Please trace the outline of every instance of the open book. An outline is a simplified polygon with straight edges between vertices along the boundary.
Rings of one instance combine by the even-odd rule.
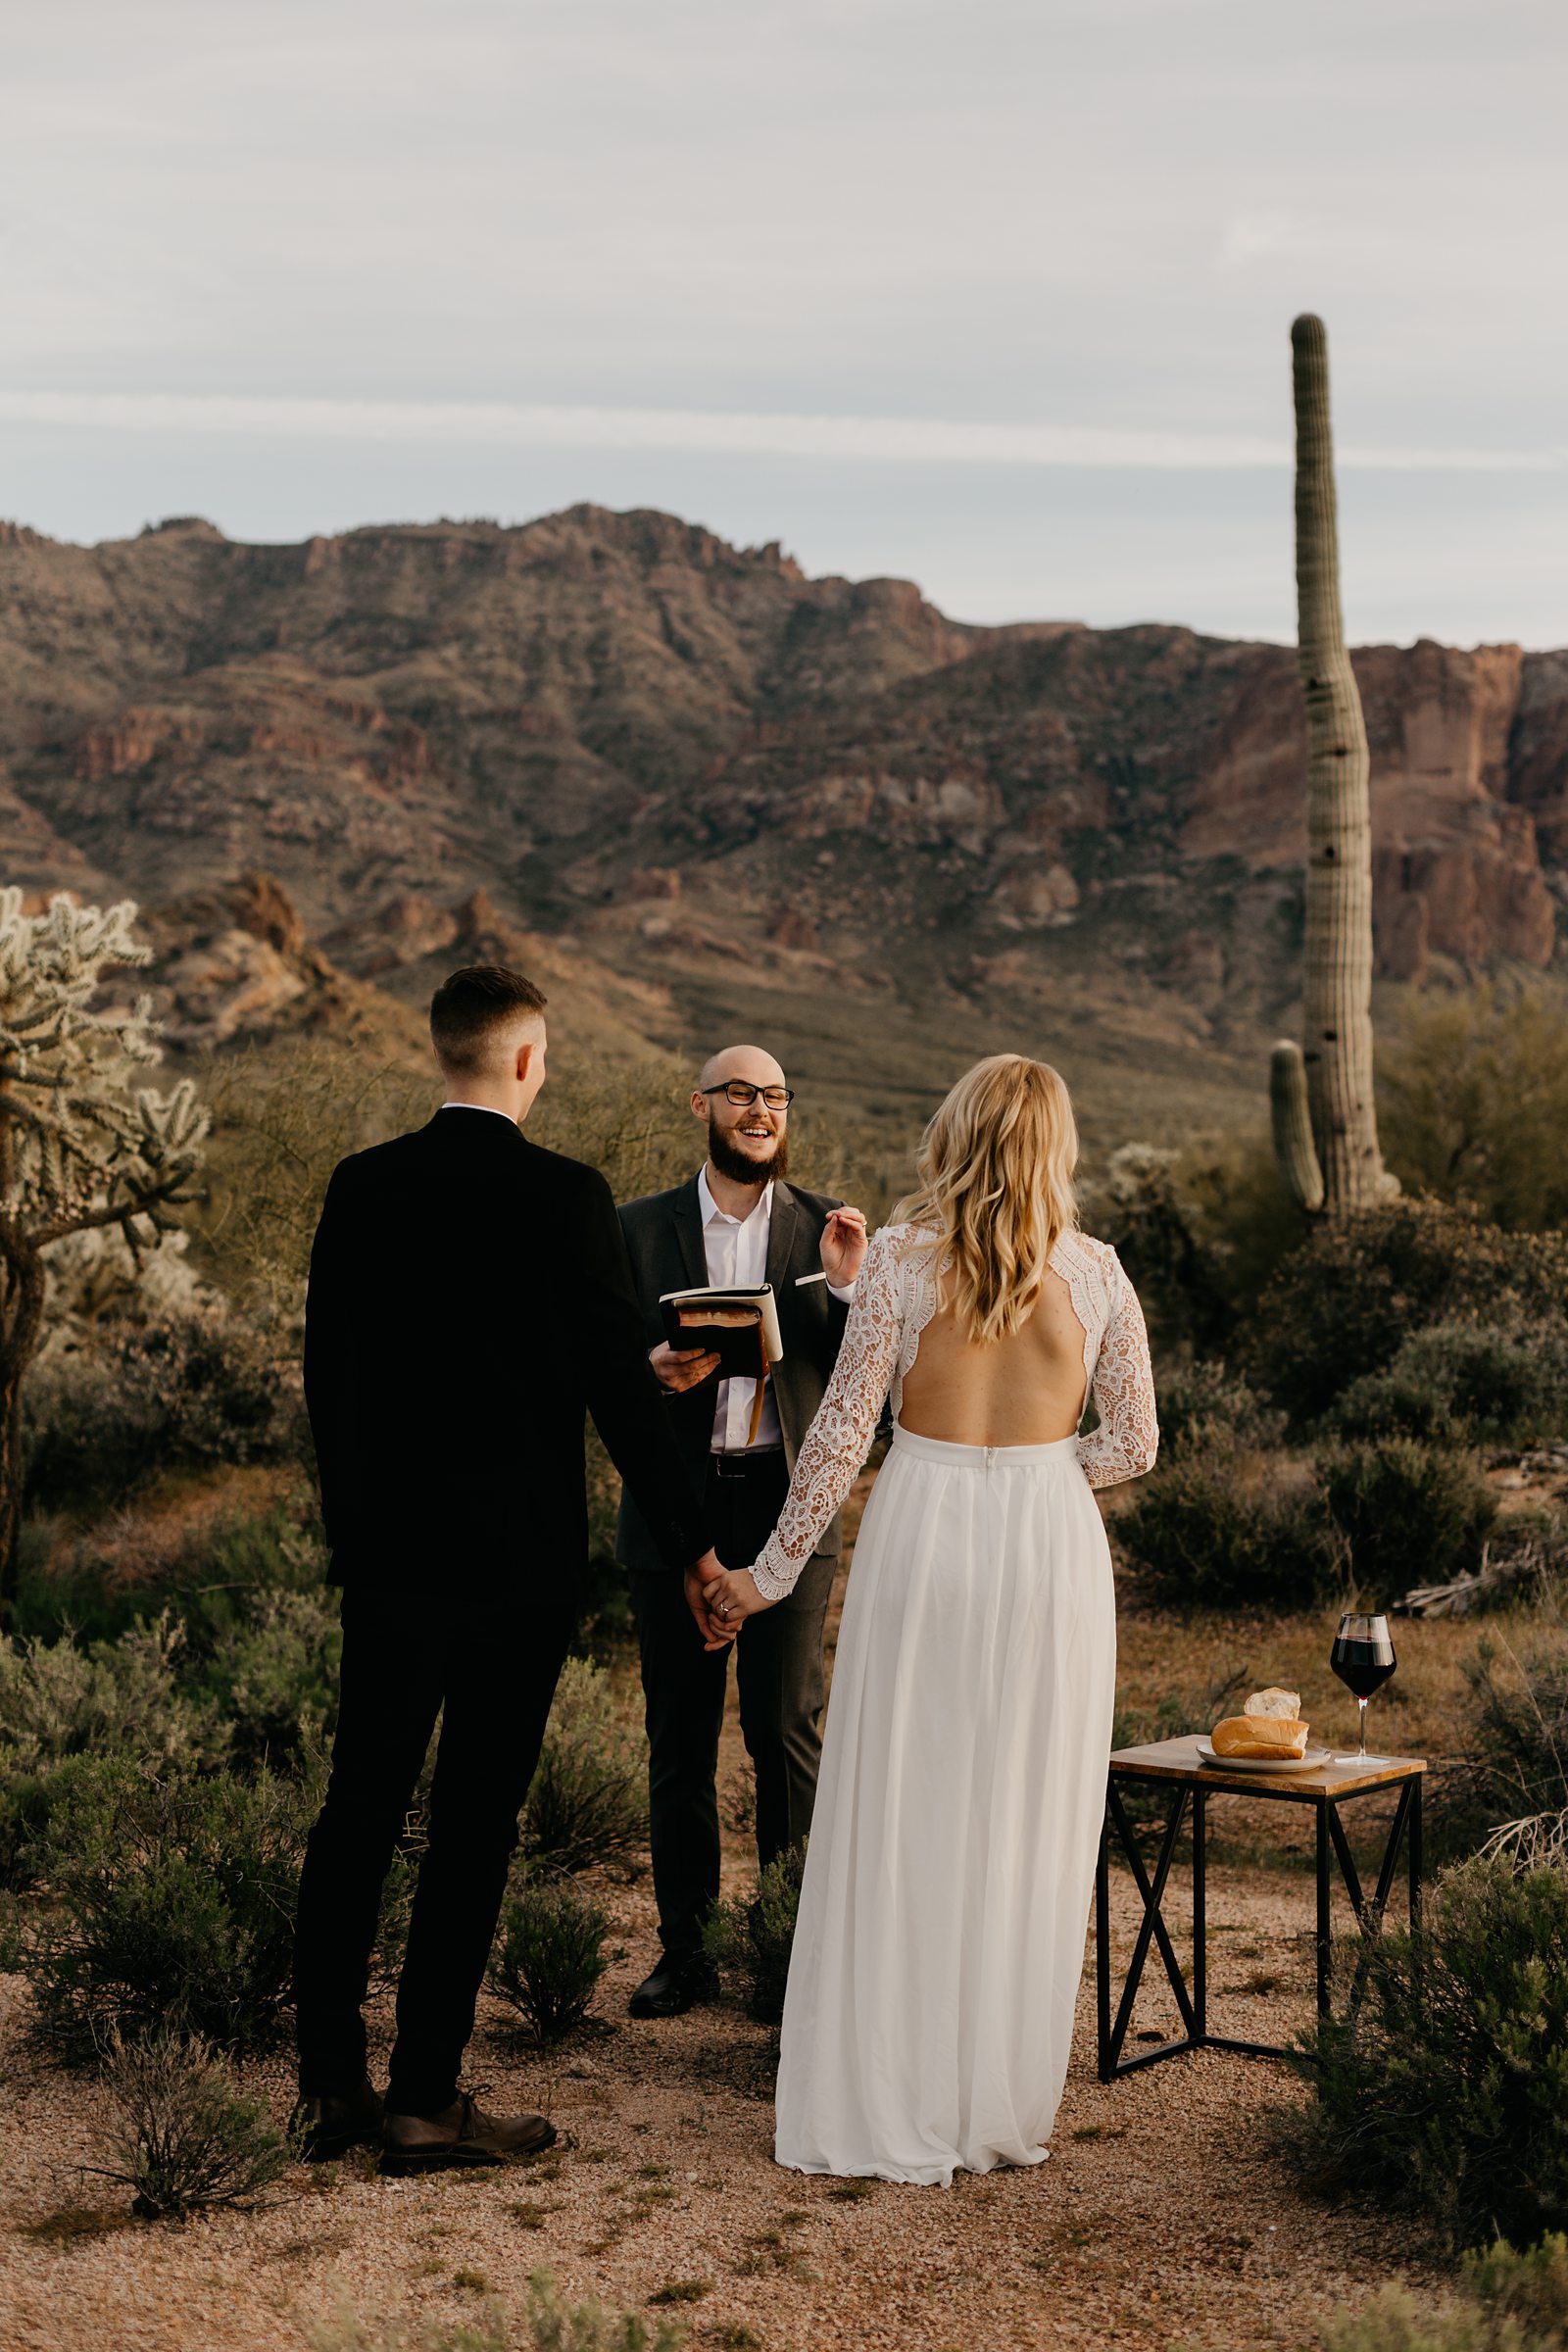
[[[662,1295],[660,1300],[668,1344],[675,1349],[699,1348],[719,1353],[718,1377],[760,1380],[784,1354],[775,1298],[771,1284],[754,1288],[703,1287]]]

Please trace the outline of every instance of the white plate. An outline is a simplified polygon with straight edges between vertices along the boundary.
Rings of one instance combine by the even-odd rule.
[[[1324,1747],[1308,1746],[1302,1757],[1255,1758],[1222,1757],[1216,1754],[1207,1737],[1199,1737],[1196,1743],[1200,1761],[1208,1767],[1229,1773],[1300,1773],[1320,1769],[1331,1760],[1331,1751]]]

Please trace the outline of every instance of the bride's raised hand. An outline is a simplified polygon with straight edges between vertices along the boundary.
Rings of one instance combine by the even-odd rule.
[[[737,1628],[744,1619],[775,1604],[761,1595],[749,1570],[727,1572],[707,1586],[704,1598],[711,1616],[725,1629]]]

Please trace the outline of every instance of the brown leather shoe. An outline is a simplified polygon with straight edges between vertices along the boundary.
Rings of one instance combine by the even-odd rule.
[[[557,2137],[556,2128],[542,2115],[531,2113],[509,2117],[491,2117],[477,2107],[471,2094],[462,2092],[449,2108],[430,2118],[387,2112],[381,2126],[382,2169],[391,2175],[449,2166],[501,2164],[514,2157],[535,2154],[549,2147]]]
[[[367,2076],[361,2084],[345,2094],[300,2098],[288,2127],[302,2159],[308,2163],[337,2159],[355,2145],[376,2142],[383,2123],[383,2104]]]

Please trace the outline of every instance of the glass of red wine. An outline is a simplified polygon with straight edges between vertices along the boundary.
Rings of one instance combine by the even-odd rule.
[[[1366,1736],[1366,1710],[1369,1697],[1395,1673],[1396,1658],[1386,1615],[1348,1613],[1343,1616],[1331,1653],[1331,1669],[1358,1700],[1360,1735],[1358,1755],[1335,1759],[1343,1762],[1367,1760]]]

